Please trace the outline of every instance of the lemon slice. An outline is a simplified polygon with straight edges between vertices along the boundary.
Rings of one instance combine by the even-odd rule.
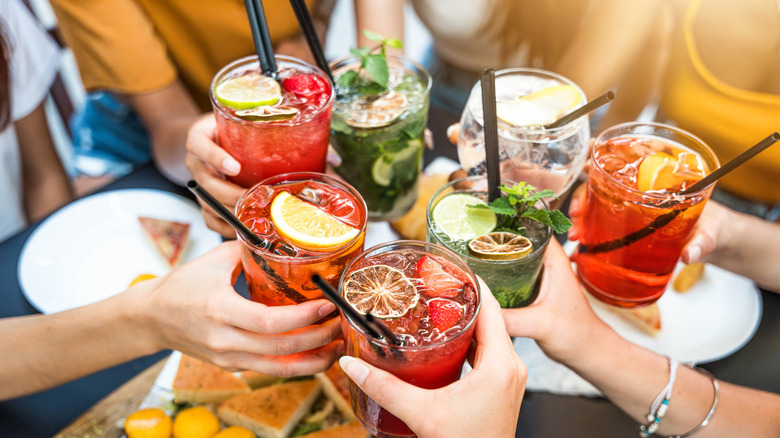
[[[272,78],[266,77],[259,73],[249,73],[244,75],[226,80],[218,85],[215,90],[215,95],[218,101],[224,106],[238,110],[244,110],[262,106],[275,104],[281,96],[281,89],[277,81]]]
[[[359,234],[360,230],[340,221],[333,216],[314,205],[297,198],[285,190],[276,195],[271,204],[271,218],[278,233],[292,243],[304,249],[319,250],[339,247],[349,242]]]
[[[704,172],[696,154],[685,152],[680,153],[677,157],[661,152],[656,152],[646,157],[641,161],[637,173],[637,188],[642,192],[667,190],[674,191],[681,190],[685,181],[699,180],[704,177]]]
[[[481,235],[471,240],[468,244],[469,253],[477,258],[491,260],[514,260],[524,258],[533,251],[533,243],[527,238],[521,235],[507,232],[492,232],[487,234]]]
[[[359,312],[363,314],[370,313],[374,316],[381,318],[396,318],[402,316],[417,305],[419,298],[419,292],[413,283],[401,270],[385,265],[372,265],[350,273],[343,287],[344,297],[349,304]]]
[[[446,196],[437,203],[432,212],[432,219],[447,236],[454,240],[468,240],[491,231],[495,228],[497,221],[495,213],[488,209],[468,207],[472,205],[487,205],[485,201],[472,195],[460,193],[455,193]]]
[[[515,126],[534,126],[545,125],[553,122],[572,110],[581,103],[582,98],[577,89],[569,85],[563,85],[546,88],[510,101],[497,103],[497,117],[508,124]]]

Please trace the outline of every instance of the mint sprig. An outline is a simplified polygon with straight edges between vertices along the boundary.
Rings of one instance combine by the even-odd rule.
[[[340,91],[349,94],[382,94],[388,90],[389,72],[386,56],[386,47],[403,48],[402,42],[395,38],[388,38],[364,29],[363,34],[368,40],[379,42],[377,46],[372,48],[364,47],[357,49],[351,48],[350,53],[355,57],[360,59],[360,67],[356,70],[352,70],[345,72],[338,77],[337,81]],[[365,71],[368,75],[361,75],[361,71]]]
[[[499,197],[487,205],[482,204],[469,206],[473,208],[491,209],[497,216],[497,222],[496,231],[507,231],[522,234],[526,233],[522,223],[522,218],[529,218],[549,226],[558,234],[565,233],[572,225],[569,219],[558,210],[547,210],[535,208],[535,204],[541,199],[550,198],[558,199],[553,190],[542,190],[538,191],[535,187],[525,182],[521,182],[511,187],[503,185],[499,189],[507,195]]]

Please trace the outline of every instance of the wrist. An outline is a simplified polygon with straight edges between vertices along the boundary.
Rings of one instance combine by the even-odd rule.
[[[151,293],[152,288],[148,287],[136,287],[129,289],[121,294],[121,320],[129,336],[128,342],[142,355],[146,355],[155,353],[166,348],[163,339],[163,332],[159,323],[160,309],[153,304]]]

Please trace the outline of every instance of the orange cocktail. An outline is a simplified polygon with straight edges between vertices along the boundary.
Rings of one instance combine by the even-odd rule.
[[[236,205],[236,216],[256,234],[275,245],[275,251],[270,251],[257,247],[239,237],[243,243],[242,259],[251,300],[270,305],[288,305],[322,297],[322,293],[311,281],[312,274],[318,274],[335,287],[347,263],[363,250],[366,220],[366,207],[362,198],[352,187],[341,181],[323,174],[302,172],[279,175],[266,179],[246,192]]]

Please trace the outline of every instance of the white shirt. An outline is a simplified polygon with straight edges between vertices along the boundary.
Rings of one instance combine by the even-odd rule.
[[[58,71],[60,59],[58,48],[25,6],[18,0],[0,0],[0,20],[6,41],[7,51],[10,55],[9,64],[10,75],[11,117],[13,123],[27,116],[42,103],[46,97]],[[0,134],[0,241],[21,230],[26,224],[22,195],[21,162],[18,140],[12,122]]]

